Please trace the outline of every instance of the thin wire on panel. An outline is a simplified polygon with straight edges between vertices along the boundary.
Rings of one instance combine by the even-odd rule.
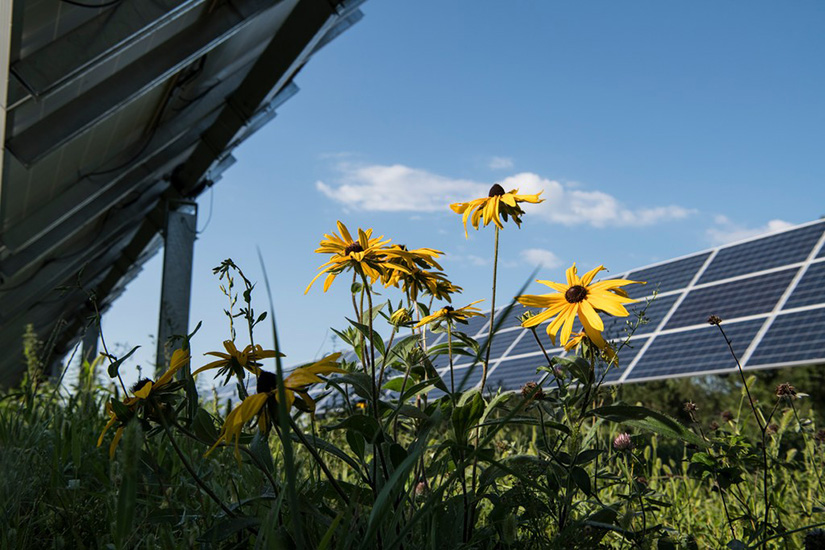
[[[65,3],[75,6],[84,8],[97,9],[108,7],[122,2],[122,0],[112,0],[98,4],[89,4],[75,0],[59,0]]]

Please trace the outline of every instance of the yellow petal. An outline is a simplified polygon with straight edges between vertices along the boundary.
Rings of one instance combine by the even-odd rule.
[[[587,301],[578,302],[578,312],[580,320],[585,327],[589,326],[600,331],[604,329],[603,323],[597,312],[593,308]]]
[[[566,270],[566,275],[568,287],[571,287],[579,284],[579,279],[577,273],[576,264],[574,263],[571,267]]]
[[[338,230],[343,240],[349,243],[354,242],[347,228],[341,221],[337,221]]]
[[[581,284],[586,287],[591,283],[596,274],[605,269],[603,265],[599,265],[599,266],[589,271],[583,276],[581,280]]]

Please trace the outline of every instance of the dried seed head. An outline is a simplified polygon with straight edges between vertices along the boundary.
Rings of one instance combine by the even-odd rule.
[[[778,385],[776,389],[776,393],[777,397],[786,397],[791,398],[795,397],[797,393],[795,387],[789,383],[783,383]]]
[[[766,432],[769,434],[775,434],[778,432],[779,426],[774,423],[770,423],[766,428]]]
[[[698,406],[694,403],[692,401],[688,401],[684,403],[683,407],[686,412],[690,413],[695,412],[698,410]]]
[[[714,421],[713,421],[709,424],[709,428],[711,431],[715,431],[719,429],[719,425],[718,422]]]
[[[729,422],[733,420],[734,419],[734,415],[731,411],[727,410],[720,412],[720,415],[724,421]]]
[[[711,325],[719,325],[722,323],[722,319],[718,316],[716,315],[712,315],[708,317],[707,322]]]
[[[521,389],[522,396],[526,399],[531,399],[540,400],[544,399],[545,395],[541,387],[539,387],[537,383],[533,382],[527,382]]]

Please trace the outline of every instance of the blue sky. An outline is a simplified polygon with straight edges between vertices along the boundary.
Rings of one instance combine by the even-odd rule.
[[[288,364],[306,361],[333,347],[327,326],[341,327],[350,310],[347,281],[338,279],[325,295],[318,284],[305,297],[304,290],[325,258],[312,252],[324,234],[333,231],[339,218],[351,228],[369,227],[398,243],[446,251],[444,266],[453,281],[466,289],[456,305],[489,297],[493,233],[490,227],[464,237],[460,217],[449,211],[448,203],[482,196],[494,181],[529,193],[544,188],[545,203],[527,210],[521,230],[510,224],[501,235],[500,297],[511,297],[538,264],[541,278],[557,280],[574,260],[584,270],[602,263],[614,273],[813,219],[825,214],[825,157],[822,153],[825,118],[825,70],[823,66],[825,6],[822,2],[526,2],[371,2],[363,4],[364,20],[317,54],[295,79],[302,91],[280,108],[276,118],[235,152],[238,162],[200,201],[199,228],[204,229],[196,245],[191,320],[205,323],[193,345],[195,356],[219,348],[228,334],[223,297],[211,269],[229,256],[258,282],[257,310],[267,309],[255,247],[260,245],[275,294],[276,314]],[[157,327],[161,256],[157,256],[104,318],[104,334],[112,347],[144,346],[131,366],[151,364]],[[271,343],[270,331],[261,329],[255,339]],[[383,298],[399,299],[397,292],[381,290]],[[544,292],[533,284],[528,292]]]

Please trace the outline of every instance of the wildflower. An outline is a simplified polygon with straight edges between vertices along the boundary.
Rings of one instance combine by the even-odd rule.
[[[406,308],[400,308],[392,313],[390,317],[390,323],[394,326],[399,327],[411,322],[412,318],[410,311]]]
[[[794,398],[797,394],[795,387],[789,383],[782,383],[777,386],[776,391],[776,396],[782,398]]]
[[[734,416],[732,412],[728,410],[727,410],[720,412],[720,415],[724,421],[729,422],[733,421],[734,420]]]
[[[506,222],[509,215],[520,228],[521,221],[520,216],[524,214],[518,203],[522,202],[535,203],[540,203],[545,200],[539,198],[543,191],[535,195],[518,195],[518,188],[507,192],[498,184],[494,184],[490,189],[487,197],[478,198],[465,203],[455,203],[450,205],[451,210],[459,214],[463,214],[463,222],[465,229],[465,236],[468,237],[467,222],[469,218],[474,229],[479,229],[479,222],[483,220],[485,227],[492,221],[499,229],[504,229],[500,217]]]
[[[542,388],[538,384],[534,382],[528,382],[522,387],[521,392],[522,396],[526,399],[531,399],[540,400],[544,399],[545,395]]]
[[[258,379],[257,392],[245,399],[227,415],[222,429],[216,442],[205,454],[209,454],[222,442],[234,441],[236,460],[241,461],[238,445],[243,426],[257,416],[259,430],[263,433],[268,432],[270,414],[277,409],[278,398],[277,375],[261,369]],[[299,409],[314,413],[315,403],[308,393],[309,386],[325,381],[318,375],[347,372],[337,366],[341,353],[339,352],[328,356],[318,362],[295,369],[284,378],[285,409],[288,413],[294,404]]]
[[[722,323],[722,319],[719,316],[715,315],[710,315],[707,320],[708,324],[716,326],[720,325]]]
[[[421,270],[414,266],[409,268],[409,272],[403,272],[399,270],[386,270],[382,277],[382,281],[386,287],[399,287],[409,296],[412,301],[416,301],[420,292],[426,292],[439,299],[450,301],[450,292],[461,291],[461,287],[454,287],[443,272]]]
[[[612,346],[605,342],[600,350],[603,360],[607,363],[613,363],[618,366],[618,355]],[[572,337],[564,346],[565,351],[569,351],[573,349],[578,349],[587,337],[587,333],[582,331],[572,336]]]
[[[600,332],[605,328],[597,312],[599,310],[613,316],[629,316],[623,304],[636,302],[618,287],[641,282],[621,279],[592,282],[597,273],[605,269],[600,265],[579,278],[575,264],[566,271],[567,284],[563,284],[540,280],[536,281],[558,291],[554,294],[536,295],[523,295],[516,298],[518,302],[528,307],[546,308],[544,311],[525,321],[521,326],[528,327],[536,326],[554,317],[553,321],[549,323],[546,330],[554,344],[556,335],[561,328],[561,343],[566,344],[570,337],[574,320],[578,317],[582,324],[586,334],[598,348],[603,349],[607,345]]]
[[[126,424],[147,404],[157,398],[162,399],[164,395],[175,390],[180,386],[173,384],[174,375],[190,360],[189,352],[179,349],[174,351],[170,363],[169,369],[160,376],[156,382],[146,378],[139,380],[132,388],[133,397],[127,397],[121,402],[114,399],[106,403],[105,409],[110,418],[99,437],[97,446],[100,447],[108,430],[117,424],[119,424],[109,448],[110,458],[114,456],[115,450],[122,436]],[[157,412],[152,408],[148,412],[153,414]]]
[[[471,306],[484,300],[477,300],[464,307],[456,309],[450,306],[446,306],[427,316],[421,319],[414,327],[418,328],[430,323],[439,323],[443,321],[466,323],[470,317],[479,316],[483,316],[479,309]]]
[[[260,364],[257,360],[276,357],[283,357],[284,355],[272,350],[264,350],[261,345],[248,345],[241,351],[239,351],[232,340],[224,340],[223,345],[227,353],[219,352],[208,352],[204,354],[220,358],[218,360],[209,363],[201,367],[194,372],[193,376],[210,369],[219,369],[216,377],[226,374],[233,374],[239,378],[244,378],[244,369],[257,376],[260,372]]]
[[[372,229],[363,230],[358,229],[358,239],[353,239],[345,225],[338,220],[337,224],[340,234],[325,235],[325,240],[320,241],[319,248],[314,252],[332,254],[331,259],[320,266],[319,272],[305,289],[305,295],[317,279],[324,274],[328,274],[323,284],[325,293],[336,276],[348,269],[352,269],[370,278],[371,284],[380,278],[385,269],[399,270],[405,272],[410,271],[406,267],[389,260],[399,257],[399,248],[389,248],[385,247],[391,241],[382,237],[372,238]]]
[[[615,450],[622,452],[631,450],[634,447],[631,437],[628,433],[621,433],[614,438],[613,442],[613,446]]]

